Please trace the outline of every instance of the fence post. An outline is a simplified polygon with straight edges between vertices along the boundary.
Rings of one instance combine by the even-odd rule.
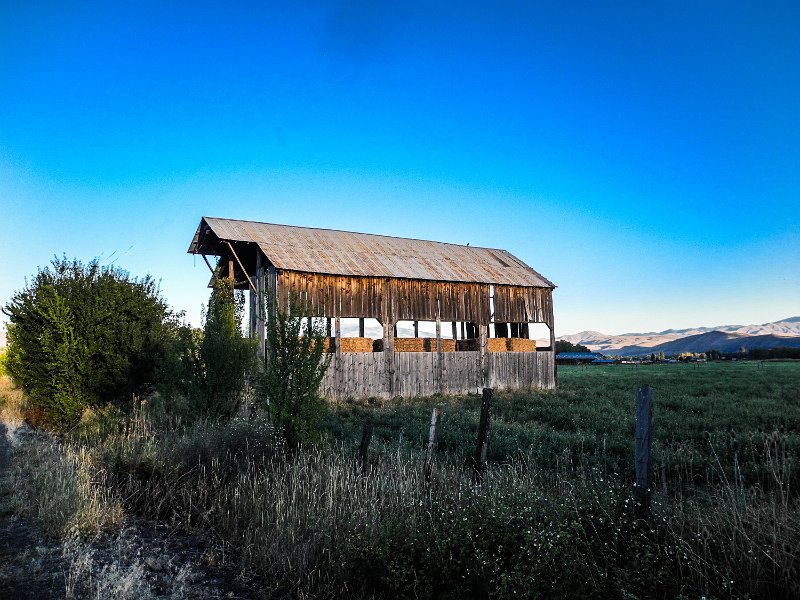
[[[477,443],[476,451],[473,462],[474,476],[474,480],[479,483],[482,479],[487,457],[490,423],[491,402],[493,395],[493,388],[483,388],[483,393]]]
[[[368,448],[372,438],[374,424],[372,418],[368,418],[363,427],[362,436],[359,448],[358,455],[359,463],[363,473],[366,471],[367,464]]]
[[[441,412],[439,408],[434,408],[432,412],[430,427],[429,432],[429,437],[426,452],[426,456],[424,470],[424,474],[426,483],[430,481],[432,471],[434,456],[441,416]]]
[[[649,515],[650,508],[651,480],[651,435],[653,390],[651,386],[645,385],[638,388],[636,403],[635,446],[634,456],[635,462],[635,489],[636,511],[638,517],[645,518]]]

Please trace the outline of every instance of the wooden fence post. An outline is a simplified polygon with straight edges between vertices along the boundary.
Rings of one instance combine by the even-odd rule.
[[[429,482],[431,477],[435,451],[441,417],[441,412],[438,407],[433,409],[432,413],[428,439],[424,469],[424,474],[426,483]]]
[[[359,448],[358,455],[359,462],[362,472],[365,473],[367,466],[368,448],[372,437],[374,426],[372,418],[368,418],[363,427],[362,436]]]
[[[483,392],[477,444],[473,465],[475,481],[479,483],[482,479],[487,457],[490,423],[491,402],[493,395],[493,388],[483,388]]]
[[[651,435],[653,390],[651,386],[645,385],[638,389],[636,400],[635,447],[634,457],[635,461],[635,488],[636,512],[638,517],[645,518],[649,515],[650,506],[651,482]]]

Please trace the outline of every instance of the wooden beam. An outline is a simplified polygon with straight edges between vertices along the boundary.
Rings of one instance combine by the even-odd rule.
[[[489,378],[487,357],[488,335],[488,325],[482,324],[478,324],[479,354],[481,378],[482,380],[482,387],[489,385]]]
[[[244,275],[248,282],[252,291],[256,293],[256,288],[251,280],[244,267],[241,261],[235,251],[232,245],[228,240],[226,243],[230,249],[234,257],[242,270]],[[231,261],[229,261],[229,267],[231,271],[230,276],[232,281],[234,280],[233,273],[233,267]]]
[[[213,267],[210,264],[210,263],[207,258],[204,254],[200,256],[202,256],[209,269],[212,274],[213,275],[215,271]]]
[[[365,320],[362,316],[362,318],[359,318],[358,327],[359,325],[359,332],[358,336],[362,338],[365,337]]]
[[[445,392],[446,386],[444,379],[443,355],[441,333],[441,321],[437,313],[436,326],[436,351],[437,355],[436,366],[436,377],[438,380],[437,390],[442,394]]]
[[[265,285],[265,278],[264,267],[262,263],[262,253],[259,247],[256,245],[256,291],[257,301],[256,324],[257,335],[259,347],[258,352],[258,356],[263,360],[265,356],[266,350],[265,346],[266,342],[265,314],[266,308]]]

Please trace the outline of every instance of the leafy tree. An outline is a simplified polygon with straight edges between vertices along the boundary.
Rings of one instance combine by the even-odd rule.
[[[267,321],[267,359],[263,382],[263,393],[267,401],[270,415],[277,428],[283,433],[288,447],[292,449],[302,443],[318,441],[320,435],[319,422],[325,410],[325,403],[318,392],[332,355],[325,353],[327,340],[323,324],[311,317],[303,305],[294,300],[286,313],[272,306],[270,317]]]
[[[199,345],[199,362],[201,393],[197,399],[200,410],[206,415],[217,418],[229,418],[237,411],[241,403],[248,377],[254,373],[255,365],[256,347],[253,340],[243,337],[241,328],[244,311],[244,296],[240,293],[236,293],[230,280],[215,276],[208,307],[206,311],[202,340]]]
[[[76,421],[86,406],[97,406],[110,402],[120,402],[145,391],[154,383],[156,368],[166,351],[171,330],[178,320],[160,296],[156,283],[148,276],[143,279],[132,279],[126,271],[112,267],[101,267],[96,260],[84,265],[76,260],[70,260],[54,258],[50,266],[40,269],[29,285],[14,295],[2,311],[9,317],[7,369],[13,378],[52,425],[66,426]]]
[[[568,341],[564,340],[556,340],[555,349],[555,353],[568,352],[584,352],[588,353],[592,351],[587,347],[583,345],[579,344],[573,344]]]

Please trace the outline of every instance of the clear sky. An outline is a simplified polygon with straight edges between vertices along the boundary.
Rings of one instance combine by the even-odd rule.
[[[0,300],[2,304],[55,254],[116,264],[136,275],[153,274],[168,301],[199,325],[200,305],[207,300],[207,267],[185,252],[202,215],[352,230],[505,248],[554,281],[557,335],[589,329],[618,333],[704,325],[761,323],[800,314],[800,2],[397,2],[248,3],[158,2],[64,2],[0,0]]]

